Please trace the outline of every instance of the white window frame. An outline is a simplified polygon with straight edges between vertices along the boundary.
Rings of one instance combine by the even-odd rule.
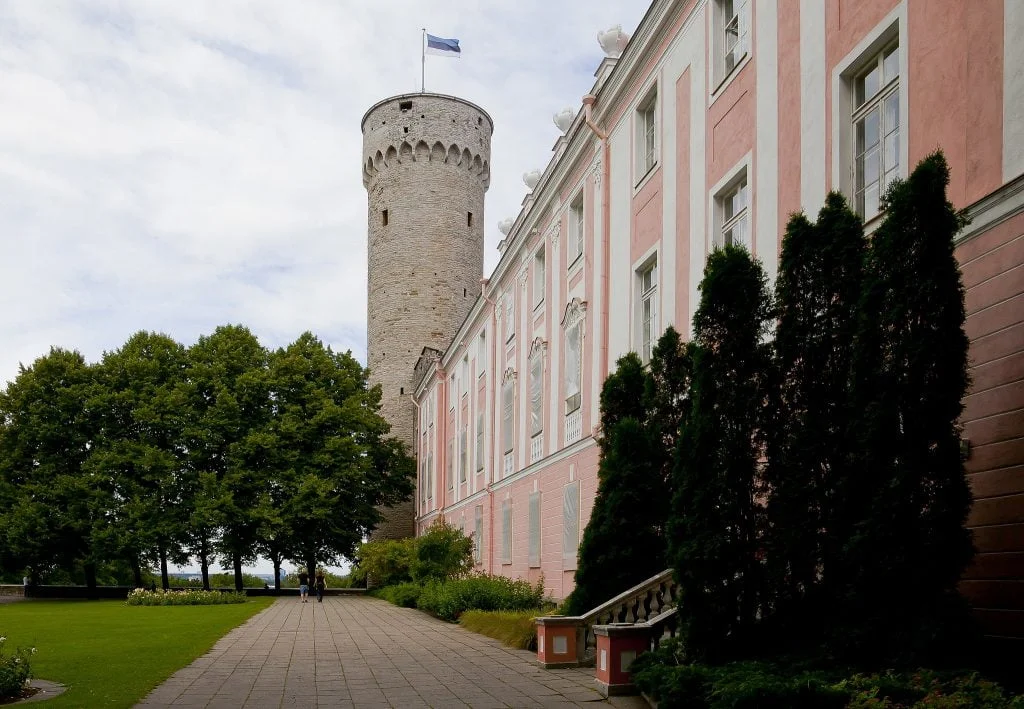
[[[433,489],[434,485],[433,481],[434,477],[433,464],[433,452],[428,450],[426,463],[427,471],[427,500],[429,504],[433,499]]]
[[[582,190],[570,204],[568,249],[569,248],[568,266],[571,268],[582,255],[585,249],[585,225],[584,196]]]
[[[645,259],[635,271],[636,285],[637,349],[644,364],[649,362],[660,331],[659,318],[660,313],[659,302],[659,284],[660,272],[658,266],[657,252]]]
[[[881,214],[881,201],[888,184],[898,176],[901,167],[899,151],[901,122],[899,102],[900,98],[899,46],[897,40],[878,52],[852,78],[850,86],[854,107],[851,119],[853,125],[854,147],[852,160],[854,175],[854,210],[864,221],[870,221]],[[878,163],[878,173],[875,181],[861,188],[862,172],[862,161],[870,150],[863,150],[858,140],[859,126],[867,124],[869,115],[877,111],[878,118],[878,138],[874,146]],[[879,87],[872,95],[862,99],[859,93],[861,82],[874,71],[879,71]],[[890,152],[885,148],[891,136],[895,141],[894,157],[897,163],[887,171],[885,167],[885,158]],[[867,196],[871,185],[875,185],[875,198],[874,209],[869,211],[867,205]],[[895,127],[887,117],[886,107],[896,105]]]
[[[906,3],[899,3],[892,11],[869,31],[847,55],[836,64],[831,76],[832,106],[832,177],[834,188],[842,192],[852,205],[856,207],[855,172],[855,135],[853,119],[854,109],[855,78],[884,50],[894,44],[898,45],[899,145],[897,176],[904,179],[907,175],[909,155],[910,125],[908,121],[909,95],[907,88],[908,65],[907,49],[908,45]],[[881,212],[866,223],[866,232],[871,233],[881,222]]]
[[[751,210],[750,187],[746,171],[716,199],[717,219],[720,225],[717,230],[715,245],[723,248],[728,245],[743,246],[749,251],[753,252],[753,244],[751,224],[752,218]],[[737,239],[737,234],[743,235]]]
[[[546,271],[545,246],[543,243],[534,254],[533,295],[534,311],[542,306],[545,298],[546,280]]]
[[[459,484],[465,484],[468,479],[468,435],[467,426],[464,424],[459,431],[458,435],[459,455]]]
[[[565,411],[567,415],[581,408],[583,351],[582,336],[582,323],[578,322],[566,329],[565,344]],[[570,344],[575,341],[575,352]],[[571,369],[572,365],[576,369]]]
[[[515,436],[515,393],[514,380],[510,378],[502,384],[501,394],[502,414],[502,452],[506,454],[510,453],[514,450]]]
[[[562,550],[563,570],[575,570],[577,566],[577,560],[580,537],[580,481],[576,480],[564,486],[563,491],[563,514],[562,525],[563,531]]]
[[[650,87],[644,98],[638,104],[634,115],[635,131],[635,159],[636,173],[634,182],[638,185],[655,169],[659,162],[659,151],[660,147],[658,111],[659,107],[657,82]]]
[[[501,549],[502,553],[502,557],[501,564],[507,565],[512,563],[513,549],[513,519],[512,500],[507,498],[502,503],[502,545]]]
[[[449,438],[446,444],[447,459],[446,462],[446,472],[448,479],[448,489],[450,490],[454,489],[454,457],[455,435],[453,434],[451,438]]]
[[[541,555],[541,493],[538,491],[531,493],[529,497],[529,518],[528,561],[529,568],[536,568],[540,567]]]
[[[713,57],[713,69],[712,94],[718,94],[739,71],[751,55],[751,0],[714,0],[711,16],[711,50]]]
[[[477,374],[478,378],[485,374],[487,370],[487,364],[488,354],[486,344],[486,330],[481,330],[477,342],[478,346],[477,359]]]
[[[531,439],[544,432],[544,418],[543,414],[544,404],[544,389],[543,384],[544,360],[543,347],[535,347],[530,359],[529,366],[530,408],[530,433]]]
[[[475,472],[478,474],[483,471],[485,463],[484,430],[485,424],[485,420],[483,411],[479,411],[476,416],[475,447]]]
[[[708,194],[708,213],[713,216],[708,221],[710,230],[708,236],[708,253],[716,247],[724,247],[722,241],[724,234],[725,221],[724,201],[727,196],[732,194],[740,183],[745,181],[747,186],[747,199],[746,216],[749,234],[747,248],[755,255],[753,227],[754,223],[754,215],[752,206],[754,201],[754,189],[756,185],[752,184],[752,154],[748,152],[745,156],[728,171],[711,189]]]

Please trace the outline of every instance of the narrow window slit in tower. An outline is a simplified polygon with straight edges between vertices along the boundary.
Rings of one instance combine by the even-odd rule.
[[[389,214],[387,209],[383,209],[385,210],[382,210],[382,224],[383,226],[387,226],[389,222]]]
[[[405,111],[412,109],[412,101],[403,101],[399,103],[400,110]]]
[[[467,226],[472,227],[472,224],[473,216],[472,212],[467,212]]]
[[[409,132],[409,128],[406,126],[407,127],[403,127],[403,132],[407,134]]]
[[[465,287],[463,290],[463,297],[466,297],[467,295],[467,290]]]
[[[400,395],[404,395],[404,387],[400,387]]]

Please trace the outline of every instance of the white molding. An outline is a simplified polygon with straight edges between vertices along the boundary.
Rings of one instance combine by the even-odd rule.
[[[595,438],[585,434],[580,440],[569,445],[543,459],[520,470],[492,485],[492,490],[497,491],[535,473],[546,466],[555,464],[587,449],[596,444]]]
[[[800,202],[803,210],[808,214],[817,213],[824,202],[826,191],[825,143],[826,139],[826,41],[825,1],[821,0],[800,0],[800,72],[801,90],[800,113],[801,137],[800,147],[801,183]]]
[[[1022,175],[969,206],[965,210],[971,222],[956,238],[955,242],[957,246],[976,237],[997,226],[1003,222],[1024,212],[1024,175]]]
[[[757,198],[756,187],[753,178],[752,166],[753,152],[748,152],[730,167],[719,181],[708,191],[706,204],[708,211],[705,258],[713,250],[718,232],[722,225],[718,217],[719,211],[716,202],[744,176],[747,181],[747,185],[750,196],[748,203],[748,222],[751,233],[751,247],[753,248],[754,226],[753,202]],[[752,255],[757,256],[756,250]],[[703,260],[700,267],[703,269]]]
[[[780,249],[778,183],[779,179],[778,156],[779,131],[778,78],[778,0],[759,0],[756,4],[752,3],[754,14],[753,44],[755,49],[756,75],[758,79],[756,90],[756,144],[757,148],[751,205],[754,210],[751,240],[753,252],[762,263],[770,283],[774,283],[777,274]]]
[[[1024,173],[1024,47],[1024,3],[1019,0],[1004,0],[1003,25],[1004,36],[1003,83],[1002,177],[1004,182],[1009,182]]]

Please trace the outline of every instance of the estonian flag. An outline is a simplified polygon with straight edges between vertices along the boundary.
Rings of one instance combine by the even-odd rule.
[[[426,36],[426,43],[425,54],[438,55],[457,58],[461,55],[458,39],[448,39],[434,36],[428,33]]]

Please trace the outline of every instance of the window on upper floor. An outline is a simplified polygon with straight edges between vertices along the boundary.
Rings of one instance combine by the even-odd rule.
[[[450,490],[454,488],[454,449],[455,439],[453,437],[448,439],[446,449],[446,475],[448,479],[448,489]]]
[[[653,349],[658,333],[658,272],[656,257],[648,262],[636,272],[637,282],[637,321],[639,325],[639,350],[642,362],[646,363],[650,361]]]
[[[718,230],[715,240],[715,245],[721,247],[730,245],[743,246],[750,250],[749,191],[745,169],[736,180],[722,191],[716,199]]]
[[[570,207],[569,230],[569,236],[567,248],[569,249],[568,263],[571,266],[584,251],[584,208],[583,197],[582,192],[572,203]]]
[[[503,452],[508,453],[512,451],[514,446],[514,385],[513,381],[509,380],[502,386],[502,434]]]
[[[464,425],[459,432],[459,450],[458,454],[459,460],[459,480],[460,484],[467,482],[468,466],[468,436],[467,427]]]
[[[543,348],[537,348],[530,361],[530,426],[531,438],[543,432]]]
[[[506,342],[511,341],[515,334],[515,312],[514,287],[504,296],[504,325],[506,338]]]
[[[478,473],[482,471],[484,467],[484,415],[482,411],[477,413],[476,419],[475,448],[476,472]]]
[[[534,255],[533,294],[533,303],[535,309],[543,303],[545,296],[546,273],[545,262],[545,249],[543,244]]]
[[[579,409],[581,405],[582,363],[582,323],[578,322],[565,329],[565,380],[564,384],[565,392],[566,411],[567,415]]]
[[[478,376],[482,376],[486,372],[488,361],[488,356],[486,345],[486,331],[481,331],[478,339],[477,368]]]
[[[857,213],[867,222],[880,213],[881,201],[890,182],[898,176],[900,165],[900,95],[899,45],[891,44],[870,58],[864,68],[854,76],[852,83],[854,200]]]
[[[636,177],[638,182],[651,171],[658,161],[657,130],[657,87],[654,86],[638,107],[635,118],[636,130],[636,156],[637,172]]]
[[[714,28],[715,66],[715,84],[720,84],[732,73],[749,51],[750,0],[716,0],[713,14]]]

